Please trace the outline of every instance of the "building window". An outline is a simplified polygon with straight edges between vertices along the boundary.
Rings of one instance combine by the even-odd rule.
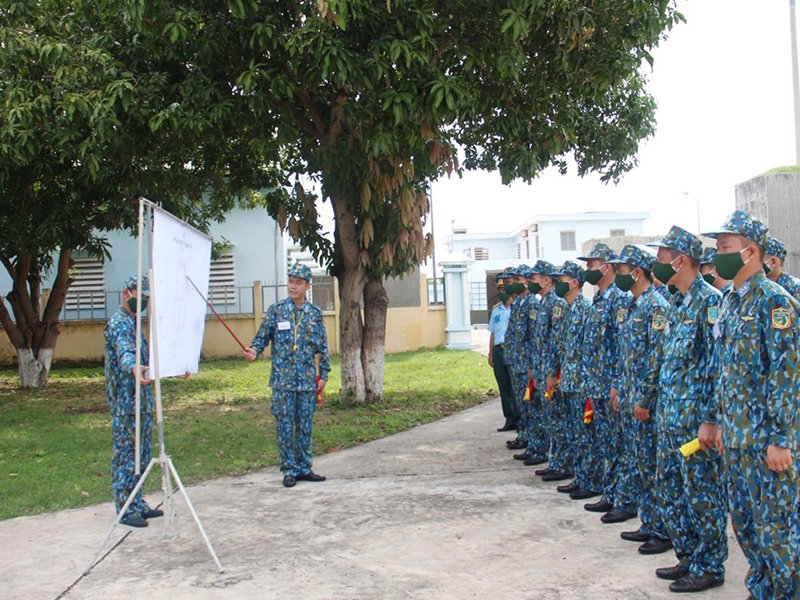
[[[617,229],[611,229],[610,232],[610,236],[613,237],[623,237],[626,235],[625,230],[624,228],[619,228]]]
[[[221,255],[218,259],[211,261],[209,280],[209,301],[213,304],[231,304],[235,303],[235,280],[234,257],[233,253],[226,253]]]
[[[576,242],[575,231],[560,231],[561,247],[561,251],[576,251]]]
[[[74,280],[67,293],[64,308],[68,310],[97,309],[101,310],[105,309],[105,302],[104,265],[99,259],[86,256],[73,256],[74,263],[69,276]]]
[[[489,260],[489,252],[488,248],[482,247],[474,247],[474,261],[482,261]]]

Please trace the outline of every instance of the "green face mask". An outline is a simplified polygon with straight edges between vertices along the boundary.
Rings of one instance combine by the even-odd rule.
[[[653,265],[652,271],[656,278],[660,281],[666,284],[678,272],[673,268],[672,263],[666,263],[654,262]]]
[[[504,286],[506,292],[512,294],[518,294],[522,293],[525,288],[525,285],[521,283],[512,283],[512,284]]]
[[[678,290],[677,286],[673,285],[667,285],[669,293],[674,295],[674,294],[678,292]]]
[[[636,282],[636,281],[631,274],[624,275],[620,274],[616,274],[615,279],[615,284],[621,291],[626,292],[630,291],[633,286]]]
[[[713,274],[709,273],[708,273],[704,275],[703,274],[703,278],[708,284],[713,286],[716,280],[716,278]]]
[[[715,261],[717,272],[720,277],[727,280],[732,280],[744,266],[746,263],[741,256],[742,249],[741,251],[725,254],[717,254]]]
[[[527,288],[528,286],[529,291],[534,294],[538,294],[541,290],[541,285],[537,283],[531,282],[529,282]]]
[[[769,266],[769,264],[765,262],[763,266],[765,273],[768,275],[772,270]]]
[[[585,277],[586,281],[592,285],[596,285],[603,277],[603,273],[599,270],[587,270],[585,273]]]
[[[499,298],[502,303],[505,303],[510,297],[511,296],[507,293],[500,292],[502,293],[499,294]]]
[[[127,304],[131,312],[135,314],[137,309],[137,299],[134,297],[128,299]],[[143,299],[141,302],[141,311],[145,313],[148,303],[148,299]]]
[[[567,295],[570,289],[570,282],[555,282],[555,292],[558,297],[563,298]]]

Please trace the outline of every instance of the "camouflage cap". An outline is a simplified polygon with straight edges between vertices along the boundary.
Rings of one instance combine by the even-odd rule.
[[[124,289],[130,291],[136,291],[138,282],[136,275],[132,275],[127,278],[124,283]],[[142,275],[141,290],[142,295],[146,296],[150,296],[149,281],[148,275]]]
[[[745,211],[740,210],[736,210],[728,216],[727,220],[720,229],[702,235],[713,238],[717,238],[721,234],[729,234],[740,235],[764,247],[767,245],[768,237],[768,227],[758,218]]]
[[[655,257],[645,250],[637,246],[628,243],[623,249],[618,259],[608,262],[615,264],[629,264],[636,268],[640,268],[651,271]]]
[[[709,247],[703,249],[700,261],[700,265],[715,264],[715,261],[717,253],[716,249]]]
[[[772,236],[769,236],[767,242],[765,246],[765,253],[768,255],[774,256],[780,259],[785,259],[787,253],[784,243]]]
[[[555,268],[553,264],[547,261],[542,260],[538,260],[534,266],[531,270],[531,274],[538,274],[546,276],[552,276],[555,271]]]
[[[668,248],[684,254],[699,261],[702,255],[702,242],[699,237],[677,226],[673,226],[664,238],[658,242],[648,243],[647,246]]]
[[[583,267],[571,261],[567,261],[552,274],[557,277],[562,275],[570,277],[577,280],[582,284],[585,282],[585,271]]]
[[[298,262],[297,262],[293,265],[292,265],[288,272],[288,276],[292,276],[297,277],[304,279],[308,282],[311,282],[312,278],[311,271],[309,267]]]
[[[607,245],[599,242],[587,256],[577,257],[578,260],[587,261],[591,259],[598,259],[607,262],[615,260],[617,257],[614,251]]]
[[[517,267],[518,275],[519,275],[527,279],[530,279],[531,273],[531,269],[528,265],[522,264]]]
[[[519,275],[519,270],[515,267],[507,267],[502,274],[502,278],[512,278],[517,275]]]

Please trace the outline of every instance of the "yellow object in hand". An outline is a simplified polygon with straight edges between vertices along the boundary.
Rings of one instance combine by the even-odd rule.
[[[700,450],[700,444],[699,439],[695,438],[695,439],[685,444],[680,447],[680,452],[685,458],[691,455]]]

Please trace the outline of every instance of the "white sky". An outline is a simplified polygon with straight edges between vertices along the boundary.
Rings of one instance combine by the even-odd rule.
[[[437,261],[446,254],[441,240],[451,232],[451,220],[471,233],[509,231],[535,215],[587,211],[648,211],[652,216],[644,223],[644,234],[664,234],[673,223],[693,232],[698,232],[696,200],[699,205],[701,232],[716,228],[734,208],[734,186],[775,167],[795,164],[789,0],[676,0],[688,23],[678,25],[654,53],[655,61],[648,89],[658,102],[656,135],[640,146],[639,166],[625,176],[617,186],[602,184],[594,174],[581,179],[573,173],[563,176],[551,168],[531,185],[520,182],[503,187],[498,173],[473,172],[436,182],[432,187]],[[319,207],[323,223],[333,218],[329,203]]]

